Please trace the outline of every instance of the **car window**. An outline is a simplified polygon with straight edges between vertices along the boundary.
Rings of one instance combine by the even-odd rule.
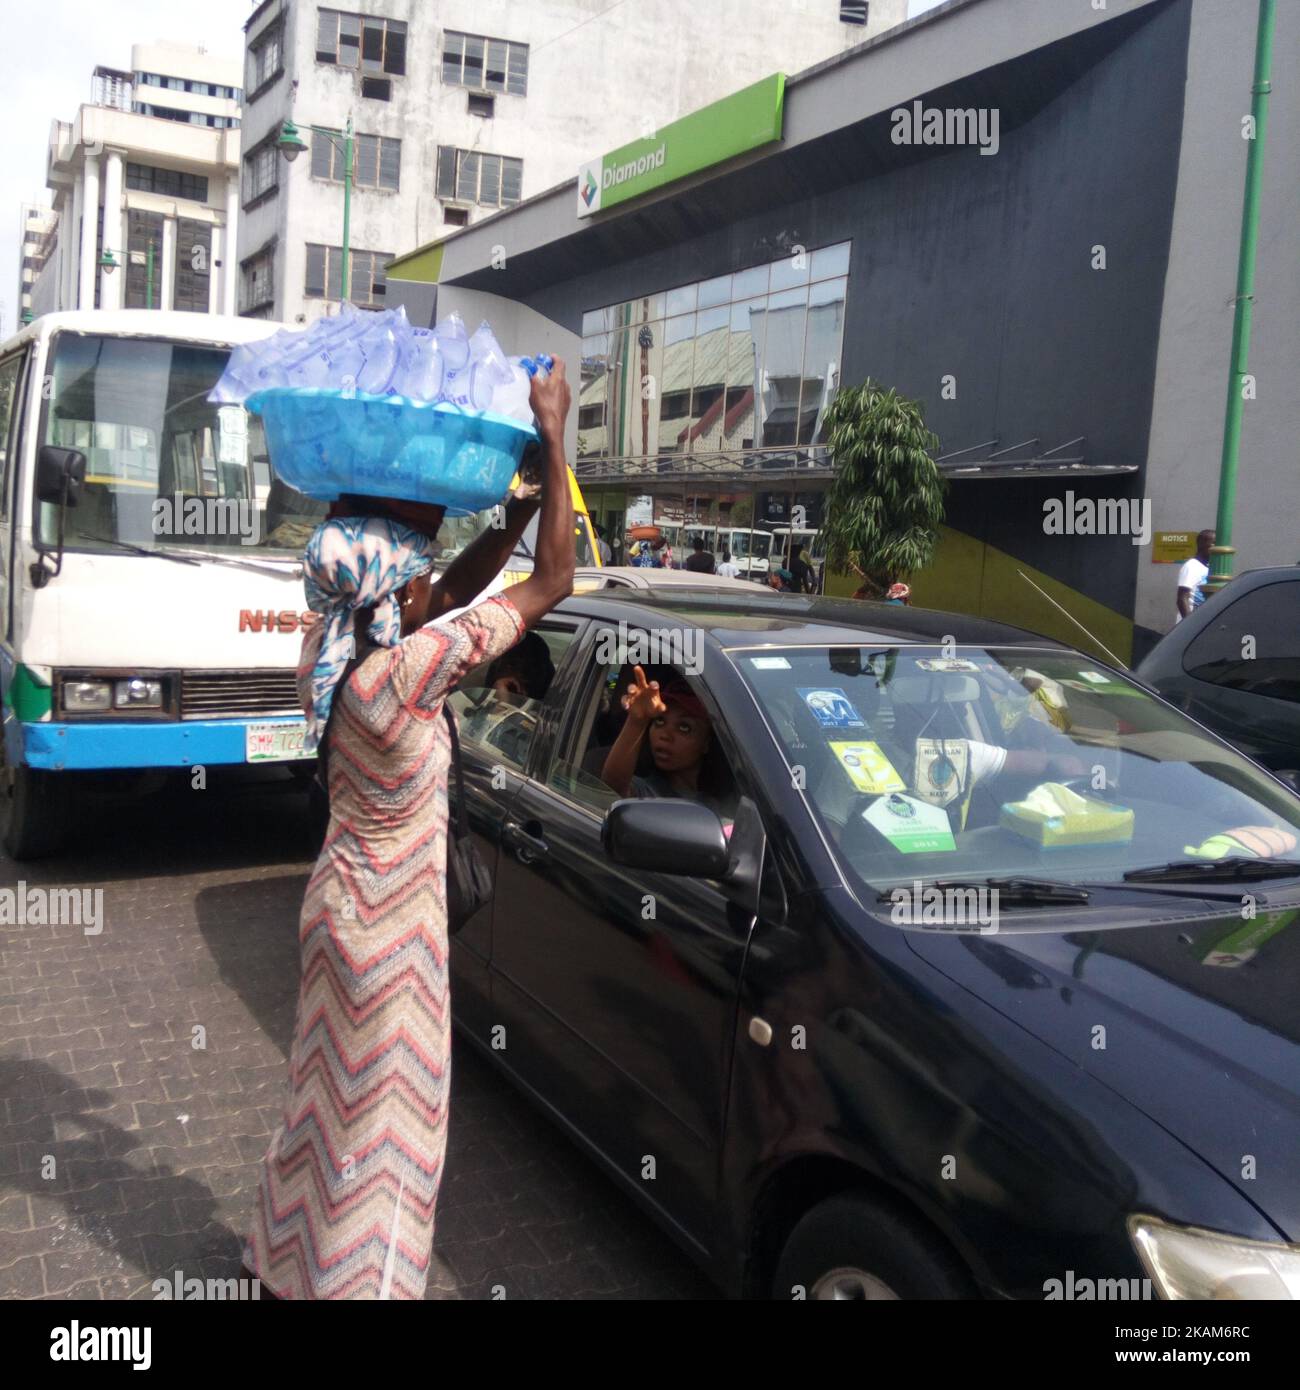
[[[575,628],[549,623],[525,634],[521,641],[500,656],[469,671],[457,689],[449,697],[459,718],[460,738],[493,761],[504,764],[521,773],[525,771],[538,728],[541,708],[560,665],[576,637]]]
[[[1235,690],[1300,703],[1300,576],[1261,586],[1246,593],[1229,604],[1189,644],[1183,659],[1184,669],[1194,678]]]
[[[700,801],[716,811],[725,824],[734,820],[737,795],[734,773],[719,741],[712,737],[712,725],[698,693],[698,686],[674,665],[641,666],[647,682],[659,681],[661,693],[668,699],[668,711],[646,727],[627,764],[630,782],[620,788],[611,759],[627,719],[621,698],[635,683],[632,663],[614,663],[596,666],[563,756],[554,760],[548,779],[550,788],[601,815],[621,796],[681,796]]]
[[[1191,858],[1208,860],[1234,854],[1300,855],[1300,803],[1246,759],[1121,675],[1078,654],[957,647],[956,652],[918,646],[899,648],[789,648],[731,652],[790,767],[791,779],[853,876],[870,888],[950,874],[1062,878],[1112,882],[1128,870]]]

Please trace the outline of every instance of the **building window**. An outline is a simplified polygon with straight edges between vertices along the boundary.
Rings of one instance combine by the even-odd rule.
[[[363,77],[361,84],[361,97],[386,101],[391,100],[392,83],[389,79],[383,78]]]
[[[840,19],[843,23],[864,26],[868,23],[868,14],[869,6],[866,0],[845,0],[840,5]]]
[[[282,49],[282,25],[277,22],[254,42],[248,49],[245,89],[254,96],[283,72]]]
[[[125,269],[125,308],[159,308],[161,304],[163,217],[161,213],[154,213],[133,208],[128,210],[127,263]],[[151,246],[153,254],[151,268],[149,253]]]
[[[443,211],[443,224],[462,227],[467,226],[469,218],[468,210],[463,208],[445,207]]]
[[[211,270],[211,223],[179,217],[177,221],[176,256],[173,296],[173,308],[179,311],[208,312],[210,305]]]
[[[360,307],[384,307],[386,293],[385,267],[395,253],[351,250],[349,300]],[[307,244],[307,265],[304,292],[307,297],[337,300],[342,297],[342,251],[340,247]]]
[[[125,182],[128,189],[149,192],[167,196],[184,198],[200,202],[208,202],[208,177],[140,164],[128,163],[126,167]]]
[[[278,189],[278,172],[279,162],[276,144],[272,141],[263,144],[245,156],[243,163],[243,201],[245,205]]]
[[[399,190],[401,140],[374,135],[354,135],[353,158],[354,186],[387,189],[395,191]],[[333,139],[319,132],[313,132],[312,147],[312,175],[317,178],[342,182],[345,174],[345,157],[342,132],[333,131]]]
[[[495,113],[495,97],[471,92],[468,97],[467,109],[469,114],[485,118],[493,118]]]
[[[526,95],[528,64],[528,45],[520,43],[449,31],[444,34],[442,71],[444,84],[465,86],[482,91]]]
[[[440,146],[438,156],[436,194],[439,198],[494,207],[510,206],[520,201],[522,182],[522,160],[498,155]]]
[[[241,313],[252,313],[273,301],[273,248],[267,247],[241,263]]]
[[[579,455],[648,458],[761,448],[791,450],[825,446],[825,414],[839,384],[851,242],[816,248],[797,262],[784,257],[589,311],[582,316],[581,372],[577,403],[582,427]],[[644,401],[636,385],[648,376],[658,383],[658,398]]]
[[[407,25],[402,21],[321,8],[318,12],[316,58],[318,62],[359,69],[364,72],[405,75]]]

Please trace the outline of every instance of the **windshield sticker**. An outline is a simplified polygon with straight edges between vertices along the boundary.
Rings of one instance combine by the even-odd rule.
[[[929,672],[956,673],[978,673],[981,668],[976,662],[967,659],[951,658],[932,658],[930,659],[917,659],[915,663],[917,668]]]
[[[866,728],[865,723],[841,688],[798,688],[798,693],[823,728]]]
[[[880,798],[863,812],[863,818],[884,835],[900,853],[943,852],[956,850],[955,842],[946,812],[908,795],[895,793]]]
[[[889,792],[905,790],[906,784],[877,743],[832,741],[829,745],[854,787],[860,792],[877,795]]]
[[[1204,965],[1224,968],[1232,968],[1245,964],[1256,956],[1260,948],[1267,940],[1295,922],[1300,914],[1294,911],[1281,911],[1262,915],[1258,920],[1236,929],[1228,935],[1209,944],[1201,958]]]
[[[1083,680],[1098,684],[1110,684],[1111,682],[1109,677],[1099,672],[1091,670],[1081,670],[1077,673]]]
[[[790,662],[784,657],[751,657],[751,663],[755,669],[766,670],[791,670]]]
[[[937,807],[945,807],[957,800],[969,786],[970,749],[966,739],[917,739],[914,786],[917,796]]]

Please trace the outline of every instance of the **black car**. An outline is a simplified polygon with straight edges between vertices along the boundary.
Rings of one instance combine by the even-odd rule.
[[[1300,860],[1300,797],[1123,674],[1067,647],[999,624],[891,605],[680,589],[571,597],[540,625],[557,670],[543,699],[498,696],[474,672],[451,698],[461,712],[471,823],[495,870],[495,898],[454,939],[452,996],[460,1030],[616,1179],[732,1297],[1076,1297],[1106,1279],[1114,1297],[1300,1297]],[[620,697],[636,664],[665,691],[677,679],[706,712],[711,794],[699,796],[621,796],[606,779],[624,718]],[[643,744],[640,790],[664,785],[663,743]],[[670,706],[659,737],[671,736],[687,702]]]
[[[1285,779],[1300,784],[1300,566],[1253,569],[1233,579],[1163,637],[1137,668],[1137,677],[1200,722]]]

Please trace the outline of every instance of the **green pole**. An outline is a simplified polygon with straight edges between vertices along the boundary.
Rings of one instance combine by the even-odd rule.
[[[150,310],[153,306],[154,246],[151,237],[147,247],[147,263],[146,267],[147,277],[147,290],[146,307]]]
[[[346,123],[344,144],[345,162],[342,256],[343,260],[341,284],[343,302],[348,302],[350,291],[350,197],[353,174],[353,121],[350,113]]]
[[[1243,402],[1243,386],[1246,375],[1253,312],[1255,271],[1264,144],[1266,132],[1275,11],[1275,0],[1259,0],[1252,102],[1253,139],[1249,140],[1244,190],[1232,345],[1222,449],[1215,545],[1210,578],[1203,587],[1208,592],[1216,591],[1231,578],[1234,549],[1232,543]]]

